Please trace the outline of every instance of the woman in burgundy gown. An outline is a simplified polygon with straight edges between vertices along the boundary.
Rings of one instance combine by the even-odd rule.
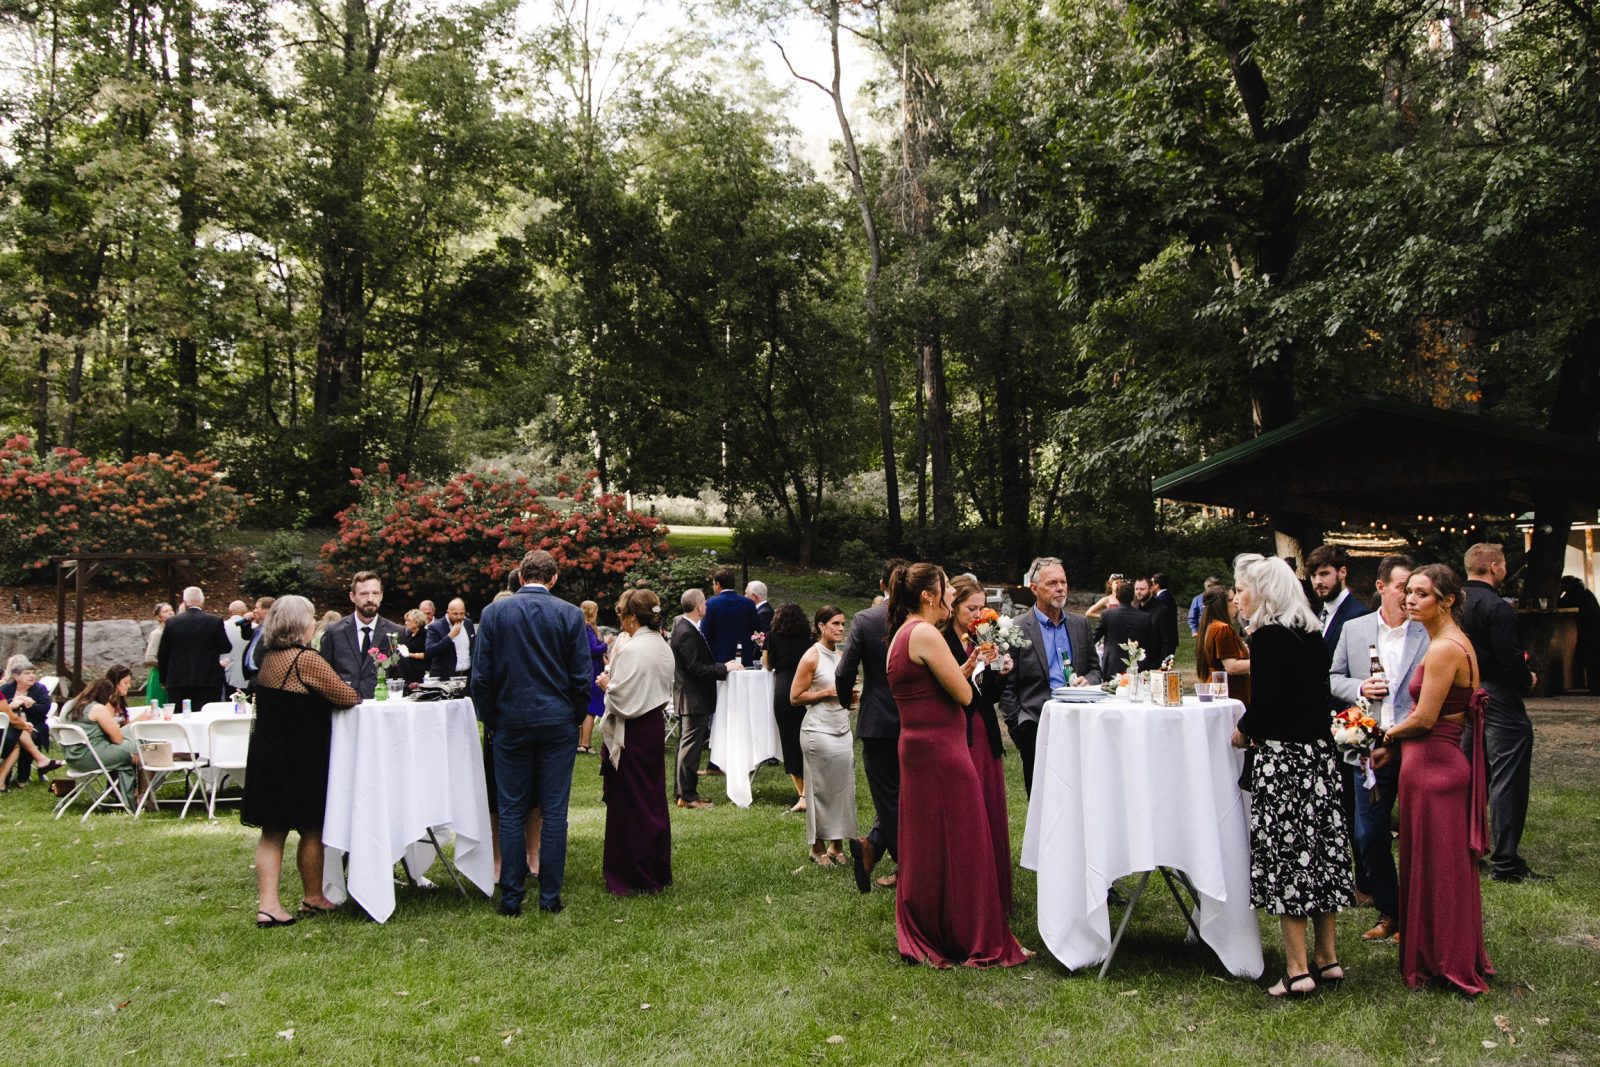
[[[658,892],[672,884],[670,827],[664,769],[665,707],[671,695],[675,665],[673,654],[660,632],[663,617],[658,597],[651,590],[625,591],[617,606],[622,632],[630,637],[613,655],[610,669],[596,680],[605,692],[605,712],[600,724],[602,795],[606,810],[602,871],[608,891],[619,896]]]
[[[1015,966],[1029,957],[1007,926],[989,848],[974,848],[972,843],[989,839],[988,817],[979,778],[966,744],[964,708],[974,696],[968,679],[977,656],[958,664],[936,626],[948,616],[953,592],[941,569],[925,562],[895,569],[888,591],[890,642],[886,674],[900,713],[899,865],[896,904],[897,941],[902,958],[935,966]]]
[[[1477,860],[1485,851],[1484,812],[1486,804],[1482,699],[1475,656],[1454,618],[1462,603],[1462,583],[1450,568],[1435,563],[1414,571],[1407,584],[1407,614],[1428,629],[1431,643],[1409,686],[1415,709],[1386,735],[1373,758],[1377,767],[1387,761],[1386,748],[1403,745],[1398,797],[1400,812],[1400,964],[1404,981],[1413,989],[1437,978],[1472,996],[1486,991],[1494,970],[1484,943],[1481,893]],[[1469,724],[1473,732],[1470,761],[1459,745]]]
[[[1009,916],[1013,909],[1012,863],[1001,737],[996,705],[1012,664],[1009,657],[1002,659],[993,647],[980,647],[977,652],[978,661],[988,664],[973,687],[974,699],[966,706],[966,744],[979,780],[985,807],[999,893],[1004,914]],[[985,607],[988,599],[982,586],[972,577],[962,576],[949,582],[954,592],[951,613],[943,627],[951,652],[958,663],[966,664],[973,656],[975,646],[969,631],[973,621]]]

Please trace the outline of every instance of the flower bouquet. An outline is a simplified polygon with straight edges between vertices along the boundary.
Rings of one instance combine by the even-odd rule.
[[[1013,618],[986,607],[981,610],[969,626],[969,634],[978,648],[991,647],[1003,656],[1013,651],[1031,647],[1031,642],[1016,624]],[[980,661],[974,671],[974,680],[987,665]]]
[[[755,647],[764,651],[767,639],[767,634],[761,631],[757,631],[752,633],[750,640],[755,646]]]
[[[392,658],[379,647],[375,645],[368,649],[368,654],[375,666],[377,677],[377,681],[374,693],[374,699],[381,700],[387,700],[389,696],[387,670]]]
[[[1344,762],[1359,766],[1370,754],[1378,737],[1378,721],[1369,714],[1370,706],[1366,698],[1358,696],[1353,706],[1332,713],[1331,733]]]

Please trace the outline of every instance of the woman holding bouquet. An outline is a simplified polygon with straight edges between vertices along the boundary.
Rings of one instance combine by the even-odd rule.
[[[1238,607],[1251,621],[1251,701],[1232,738],[1236,748],[1257,748],[1250,771],[1251,905],[1279,916],[1286,962],[1285,976],[1267,991],[1272,997],[1303,997],[1344,980],[1336,949],[1336,912],[1353,904],[1349,838],[1341,806],[1340,762],[1330,732],[1329,652],[1295,575],[1283,560],[1246,554],[1234,561]],[[1306,935],[1308,917],[1314,930],[1315,953],[1308,962]]]
[[[1431,642],[1409,685],[1414,710],[1384,736],[1373,755],[1374,766],[1381,767],[1396,744],[1403,746],[1398,796],[1400,808],[1400,964],[1404,980],[1411,989],[1438,978],[1469,995],[1485,992],[1494,969],[1484,943],[1481,893],[1477,860],[1485,852],[1484,696],[1472,647],[1455,620],[1463,602],[1461,580],[1449,567],[1434,563],[1415,570],[1406,583],[1407,615],[1427,628]],[[1473,735],[1471,760],[1461,750],[1461,738],[1470,725]]]
[[[950,582],[954,593],[952,612],[943,627],[953,657],[963,665],[975,659],[986,667],[973,685],[973,700],[967,705],[966,740],[969,753],[978,777],[988,823],[988,836],[995,862],[995,873],[1003,912],[1009,917],[1013,908],[1012,864],[1006,796],[1006,783],[1002,763],[1002,742],[996,706],[1012,665],[1009,655],[1002,656],[994,645],[977,644],[973,631],[986,607],[987,596],[982,586],[972,577],[962,576]]]
[[[954,592],[941,569],[926,562],[895,568],[889,583],[887,677],[900,714],[899,866],[895,909],[898,947],[903,958],[941,968],[955,965],[982,967],[1019,965],[1029,956],[1008,928],[993,870],[992,851],[972,848],[988,836],[988,816],[977,772],[965,744],[966,718],[963,709],[975,699],[969,678],[979,659],[975,651],[959,662],[937,627],[948,617]]]
[[[790,704],[806,709],[800,729],[806,821],[811,861],[821,866],[848,866],[850,862],[843,852],[843,841],[856,836],[855,773],[849,715],[840,701],[835,677],[845,630],[845,614],[834,606],[824,606],[813,618],[815,644],[799,659],[789,690]]]

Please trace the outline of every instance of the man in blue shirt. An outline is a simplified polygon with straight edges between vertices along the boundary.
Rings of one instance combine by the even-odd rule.
[[[1203,610],[1203,601],[1205,594],[1213,590],[1221,583],[1220,579],[1214,576],[1210,576],[1205,579],[1202,592],[1196,595],[1192,600],[1188,612],[1187,620],[1192,636],[1198,639],[1200,622]]]
[[[1038,726],[1044,704],[1048,701],[1052,690],[1067,685],[1099,685],[1101,678],[1085,618],[1065,612],[1068,584],[1062,560],[1052,557],[1034,559],[1025,580],[1035,598],[1035,604],[1016,621],[1031,646],[1015,653],[1011,683],[1001,692],[1000,705],[1010,733],[1021,757],[1025,788],[1030,794]],[[1069,682],[1067,668],[1070,663],[1072,672]]]
[[[580,721],[587,715],[592,676],[587,627],[579,608],[552,595],[558,568],[550,553],[536,549],[525,556],[520,569],[524,584],[515,595],[493,602],[483,610],[472,651],[471,690],[478,716],[492,733],[501,854],[499,913],[509,916],[520,915],[528,869],[525,842],[525,820],[531,805],[543,811],[540,839],[539,909],[559,913],[567,846],[567,815]]]

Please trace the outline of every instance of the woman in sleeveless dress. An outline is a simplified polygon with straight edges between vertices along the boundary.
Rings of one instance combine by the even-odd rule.
[[[335,908],[322,892],[323,849],[321,836],[325,811],[331,737],[331,713],[360,703],[359,693],[339,678],[330,665],[310,647],[317,626],[311,603],[303,597],[291,595],[276,599],[263,625],[262,656],[255,689],[256,718],[249,744],[241,821],[262,830],[255,854],[259,898],[257,918],[258,927],[291,925],[295,920],[281,906],[279,890],[284,848],[289,830],[300,832],[296,861],[304,888],[302,914],[324,913]]]
[[[904,960],[936,966],[1015,966],[1032,955],[1019,944],[1006,923],[991,850],[972,845],[989,839],[989,822],[979,778],[966,745],[966,707],[974,698],[969,678],[978,658],[975,652],[959,664],[937,627],[949,614],[954,591],[940,568],[926,562],[896,568],[891,577],[888,595],[890,635],[886,674],[900,714],[899,868],[895,910],[898,947]]]
[[[1484,766],[1483,699],[1475,656],[1455,617],[1463,602],[1460,578],[1447,566],[1432,564],[1414,571],[1407,582],[1406,613],[1429,631],[1430,645],[1409,686],[1415,709],[1388,732],[1374,754],[1374,765],[1381,767],[1396,744],[1402,753],[1398,798],[1400,810],[1400,968],[1410,989],[1438,979],[1469,995],[1485,992],[1494,969],[1484,942],[1478,860],[1485,852],[1486,775]],[[1470,759],[1460,748],[1462,735],[1469,727],[1473,734]]]
[[[996,706],[1012,665],[1010,656],[1002,658],[994,647],[974,647],[969,628],[987,602],[986,590],[974,579],[964,575],[950,582],[954,592],[952,611],[943,629],[952,654],[958,663],[965,663],[976,652],[979,661],[988,664],[974,687],[974,699],[966,708],[966,744],[980,783],[988,823],[989,843],[995,859],[995,873],[1003,912],[1009,917],[1013,908],[1012,864],[1001,736]]]
[[[850,862],[843,852],[843,841],[856,836],[856,811],[853,742],[848,715],[839,698],[836,681],[839,647],[845,635],[845,613],[832,605],[821,608],[813,618],[816,642],[801,658],[789,688],[789,703],[806,709],[800,729],[807,836],[811,860],[821,866],[849,866]]]
[[[789,775],[797,793],[797,802],[788,810],[798,813],[805,812],[804,754],[802,750],[801,729],[806,713],[806,707],[794,705],[790,699],[794,675],[801,659],[813,644],[810,625],[800,605],[790,602],[776,608],[763,653],[763,663],[773,674],[773,710],[778,730],[785,772]]]

